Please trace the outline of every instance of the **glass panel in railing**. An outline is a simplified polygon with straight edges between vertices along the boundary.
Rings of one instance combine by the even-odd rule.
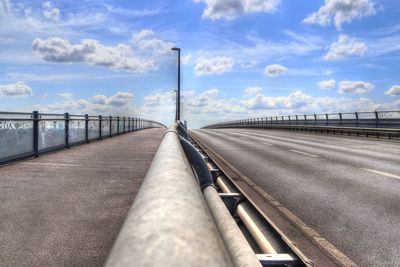
[[[6,114],[0,113],[0,162],[5,159],[11,157],[15,157],[19,155],[28,153],[33,151],[33,121],[29,119],[30,115],[26,116],[22,116],[25,120],[11,120],[5,119],[6,117],[10,119],[12,118],[16,119],[22,117],[14,114]]]
[[[125,121],[125,131],[129,131],[129,122],[130,118],[126,118]]]
[[[315,120],[315,119],[314,115],[306,115],[306,119],[309,121],[310,121],[313,120],[311,121]]]
[[[378,118],[381,119],[400,119],[400,111],[386,111],[382,112],[378,112]]]
[[[358,114],[358,118],[361,119],[373,119],[377,118],[375,116],[375,112],[359,112]]]
[[[123,118],[120,118],[119,123],[119,132],[122,133],[124,129],[124,122]]]
[[[345,120],[355,120],[356,118],[356,114],[354,113],[342,113],[342,119]]]
[[[340,120],[340,115],[338,113],[334,113],[332,114],[328,114],[328,119],[331,120]]]
[[[111,134],[116,134],[118,130],[118,125],[117,118],[115,117],[113,117],[111,130],[112,130]]]
[[[83,116],[70,116],[69,127],[69,143],[73,143],[85,141],[86,137],[85,121],[85,117]]]
[[[97,117],[89,117],[88,126],[88,138],[90,139],[94,139],[99,137],[99,118]]]
[[[102,117],[102,122],[101,126],[102,132],[102,137],[109,136],[110,134],[110,122],[109,118],[103,119]]]
[[[39,123],[39,150],[44,150],[65,145],[65,121],[63,115],[56,115],[52,114],[50,115],[46,115],[42,114]]]

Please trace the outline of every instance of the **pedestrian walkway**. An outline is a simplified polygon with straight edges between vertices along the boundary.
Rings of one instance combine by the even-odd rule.
[[[0,167],[0,266],[102,266],[105,261],[122,224],[161,141],[165,128],[155,128],[124,134],[116,137],[74,147],[53,153],[43,155],[38,158],[19,162],[11,165]]]

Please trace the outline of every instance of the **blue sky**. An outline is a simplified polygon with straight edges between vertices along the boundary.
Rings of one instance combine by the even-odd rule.
[[[174,46],[182,47],[182,116],[193,128],[215,122],[241,118],[276,115],[384,110],[400,110],[400,18],[400,2],[388,0],[325,0],[317,1],[255,0],[107,1],[32,1],[0,0],[0,111],[17,111],[68,112],[78,114],[110,114],[147,117],[170,125],[174,118],[174,90],[176,86],[176,54],[169,49]]]

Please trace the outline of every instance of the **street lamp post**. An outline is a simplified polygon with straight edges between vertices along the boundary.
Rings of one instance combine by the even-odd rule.
[[[177,103],[178,99],[177,98],[177,94],[178,90],[174,89],[176,90],[173,90],[175,98],[175,103],[177,108]],[[179,120],[178,119],[178,116],[177,109],[176,107],[175,117],[175,121]]]
[[[177,92],[176,115],[176,119],[177,121],[180,120],[180,53],[181,49],[176,47],[174,47],[170,49],[178,52],[178,85]]]

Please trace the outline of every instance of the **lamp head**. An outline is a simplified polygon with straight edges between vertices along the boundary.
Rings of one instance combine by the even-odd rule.
[[[171,50],[178,51],[180,51],[180,48],[174,47],[172,48],[171,49]]]

